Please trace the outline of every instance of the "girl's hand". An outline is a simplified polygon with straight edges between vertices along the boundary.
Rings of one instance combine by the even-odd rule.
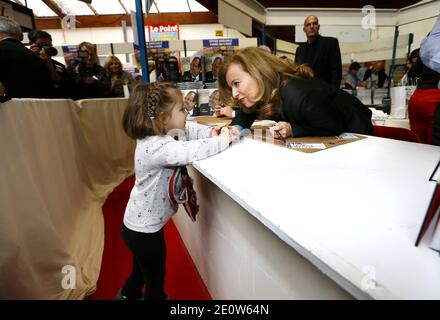
[[[222,124],[222,125],[212,128],[210,137],[217,136],[220,134],[223,127],[227,126],[227,124]]]
[[[269,130],[271,134],[274,138],[279,139],[281,134],[281,137],[285,139],[286,138],[290,137],[292,133],[292,128],[290,124],[291,123],[280,121],[282,122],[279,122],[275,125],[274,126],[269,128]]]
[[[232,128],[236,128],[234,127],[223,127],[221,130],[221,134],[219,135],[228,140],[229,143],[232,143],[238,140],[240,135],[235,133]]]

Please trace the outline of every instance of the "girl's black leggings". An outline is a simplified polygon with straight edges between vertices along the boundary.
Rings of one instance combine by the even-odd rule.
[[[122,230],[123,239],[133,255],[133,264],[132,271],[129,277],[126,281],[122,289],[122,294],[129,299],[138,299],[142,297],[142,290],[145,284],[144,299],[148,300],[157,299],[166,299],[167,297],[164,291],[165,265],[166,257],[166,245],[164,237],[164,232],[163,228],[157,232],[153,233],[145,233],[133,231],[129,229],[123,223]]]

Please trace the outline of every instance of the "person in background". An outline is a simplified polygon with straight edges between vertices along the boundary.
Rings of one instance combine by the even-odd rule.
[[[425,65],[427,67],[439,73],[440,73],[440,15],[439,15],[434,25],[432,30],[426,38],[421,42],[420,49],[420,57]],[[440,88],[440,82],[437,87]]]
[[[240,130],[250,128],[256,119],[269,119],[278,121],[276,125],[270,128],[271,134],[276,138],[312,136],[329,136],[338,135],[344,132],[372,134],[372,125],[371,120],[372,112],[355,97],[345,91],[330,85],[319,79],[314,78],[313,71],[305,65],[297,66],[291,66],[283,62],[278,58],[260,49],[250,47],[239,51],[229,58],[220,71],[218,81],[221,99],[228,105],[239,105],[240,107],[231,123],[236,133]]]
[[[155,64],[154,60],[149,59],[148,62],[149,77],[150,83],[156,82],[157,79],[156,74],[155,68]]]
[[[198,115],[195,108],[197,104],[197,99],[198,97],[196,92],[194,91],[190,91],[185,95],[184,100],[184,106],[186,110],[187,110],[189,115],[194,116]]]
[[[182,76],[182,82],[189,82],[202,81],[202,62],[200,57],[199,56],[195,56],[191,61],[190,66],[190,70],[184,72]]]
[[[356,89],[360,84],[360,80],[357,75],[359,70],[360,70],[361,66],[358,62],[352,62],[349,67],[348,73],[347,74],[345,78],[345,89]]]
[[[110,76],[111,82],[110,97],[124,97],[124,86],[125,84],[130,92],[134,84],[134,80],[132,75],[128,72],[123,70],[122,64],[118,57],[114,56],[109,56],[106,60],[104,67],[107,71]]]
[[[22,44],[23,36],[20,25],[15,21],[6,17],[0,16],[0,81],[4,88],[3,94],[0,98],[3,101],[13,98],[52,98],[54,94],[53,89],[53,83],[46,65],[40,58]]]
[[[384,88],[388,87],[388,85],[387,81],[388,77],[385,71],[385,62],[383,61],[376,61],[365,73],[363,79],[361,83],[361,86],[371,89],[372,87],[377,88]]]
[[[431,32],[421,43],[420,53],[420,57],[423,62],[427,67],[436,72],[440,74],[440,14]],[[432,138],[432,144],[440,146],[440,101],[434,111],[434,116]],[[440,79],[437,83],[437,88],[440,88]]]
[[[110,77],[105,69],[101,66],[99,64],[95,46],[88,42],[83,42],[79,44],[78,56],[78,60],[69,66],[68,69],[76,85],[76,92],[75,97],[76,99],[99,98],[108,97],[110,93],[111,85]]]
[[[167,298],[164,288],[164,283],[166,272],[166,244],[164,234],[164,227],[171,217],[177,212],[178,206],[171,202],[168,194],[170,178],[177,167],[183,166],[219,153],[226,149],[237,137],[230,134],[228,128],[223,128],[218,136],[214,129],[186,121],[187,112],[183,105],[182,95],[178,88],[168,83],[139,84],[134,88],[123,116],[123,128],[129,137],[136,140],[135,161],[135,184],[130,194],[123,219],[122,234],[125,243],[133,255],[133,263],[132,272],[117,295],[116,300],[135,300],[139,299],[150,300],[163,300]],[[194,205],[194,201],[190,197],[185,204]],[[181,133],[182,139],[175,140],[176,133]],[[142,293],[144,285],[146,290]]]
[[[325,37],[320,35],[319,32],[320,27],[318,18],[315,16],[308,16],[305,20],[303,30],[307,37],[307,42],[299,46],[296,51],[295,59],[295,63],[299,65],[304,64],[308,64],[312,69],[316,77],[338,88],[340,87],[342,78],[342,69],[341,56],[338,39],[331,37]]]
[[[217,78],[218,71],[223,63],[223,58],[219,56],[216,56],[212,63],[212,67],[211,71],[207,72],[206,75],[206,82],[209,83],[216,82]]]
[[[440,145],[440,123],[436,121],[440,120],[439,110],[440,100],[440,90],[439,86],[440,80],[440,72],[433,70],[424,64],[423,59],[418,59],[416,63],[413,67],[416,73],[419,73],[416,90],[415,90],[408,103],[408,113],[411,131],[417,134],[422,143]],[[422,48],[419,52],[422,53]]]
[[[37,29],[29,32],[28,36],[30,43],[30,49],[44,61],[49,71],[54,87],[54,97],[59,98],[73,98],[73,93],[74,83],[65,66],[52,58],[58,54],[57,49],[53,47],[51,35],[45,31]]]
[[[417,61],[419,57],[419,53],[420,49],[414,49],[410,54],[405,65],[405,71],[406,71],[400,82],[401,85],[416,85],[416,82],[420,72],[417,71],[415,67]]]

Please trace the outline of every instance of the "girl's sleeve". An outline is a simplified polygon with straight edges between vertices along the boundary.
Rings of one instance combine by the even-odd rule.
[[[199,139],[210,138],[212,129],[211,127],[206,126],[193,122],[189,122],[189,120],[186,124],[186,133],[185,131],[186,136],[186,140],[195,140]]]
[[[210,156],[217,154],[226,149],[229,145],[229,141],[219,135],[211,138],[201,139],[189,141],[180,141],[174,140],[170,137],[165,139],[157,144],[154,148],[150,148],[149,152],[151,165],[166,166],[180,166],[190,164],[195,161],[201,160]]]

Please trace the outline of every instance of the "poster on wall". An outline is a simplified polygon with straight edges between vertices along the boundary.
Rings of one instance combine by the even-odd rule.
[[[180,39],[179,28],[179,24],[175,23],[176,24],[166,24],[152,25],[148,25],[149,35],[149,41],[167,41],[178,40]]]
[[[154,69],[156,76],[156,81],[161,82],[167,81],[172,82],[179,82],[179,76],[178,52],[170,50],[168,41],[153,41],[146,43],[147,56],[149,61],[154,61]],[[136,50],[137,45],[134,45],[135,51],[135,57],[136,65],[139,66],[140,64],[140,57],[139,50]],[[151,72],[152,70],[148,70]]]
[[[64,45],[63,47],[62,45],[63,54],[65,61],[65,65],[68,67],[73,66],[73,65],[78,63],[79,62],[78,51],[78,45]]]
[[[224,38],[226,39],[207,39],[203,40],[203,48],[202,50],[204,59],[203,63],[204,67],[204,79],[206,83],[215,83],[217,79],[217,74],[221,67],[223,63],[228,56],[239,50],[239,40],[235,38],[234,39]]]
[[[167,81],[178,82],[180,78],[180,51],[172,52],[170,51],[168,46],[168,50],[163,51],[158,54],[158,52],[153,53],[156,66],[156,73],[160,72],[160,68],[165,71],[169,71],[168,76],[162,77],[158,73],[158,81],[163,78],[163,81]],[[180,28],[179,24],[175,23],[167,24],[148,25],[149,43],[154,43],[165,42],[168,44],[168,41],[179,40],[180,38]],[[149,51],[151,51],[147,43],[147,49],[149,53],[149,60],[151,56]],[[150,48],[155,50],[159,48]],[[163,75],[167,73],[162,72]]]

